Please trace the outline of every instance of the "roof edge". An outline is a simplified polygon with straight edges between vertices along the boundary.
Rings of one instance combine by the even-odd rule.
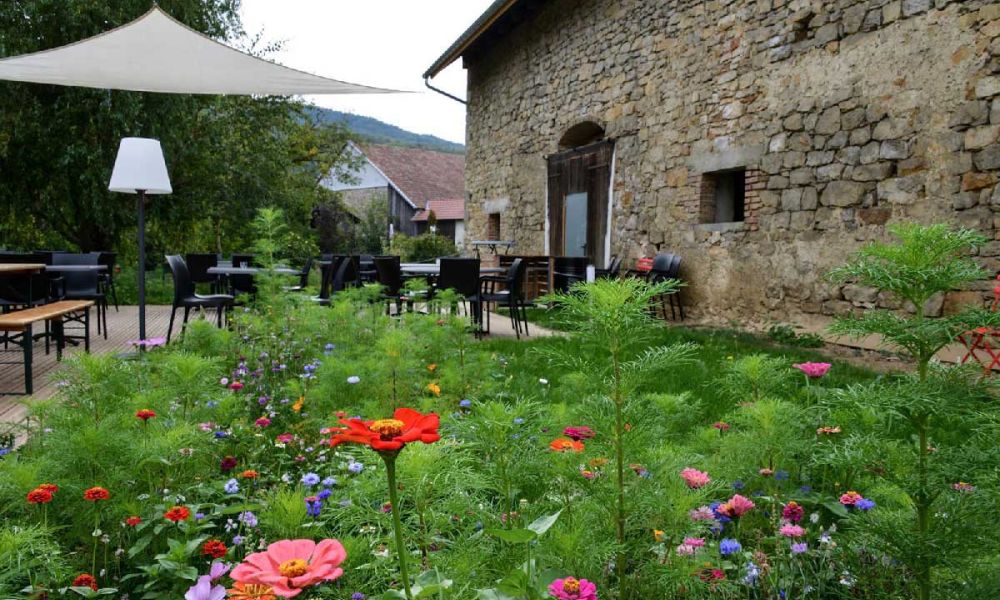
[[[460,57],[477,39],[492,27],[494,23],[522,0],[495,0],[479,18],[424,72],[423,77],[426,80],[434,77]]]

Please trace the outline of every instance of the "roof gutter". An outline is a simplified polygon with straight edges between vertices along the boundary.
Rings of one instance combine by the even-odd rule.
[[[431,77],[429,76],[425,76],[424,81],[426,87],[431,90],[460,103],[467,106],[467,101],[460,98],[445,91],[434,86],[430,83]]]

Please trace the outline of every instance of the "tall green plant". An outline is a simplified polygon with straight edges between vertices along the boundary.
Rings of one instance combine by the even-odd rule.
[[[851,262],[829,274],[832,280],[878,288],[909,304],[913,314],[880,310],[839,318],[830,329],[833,333],[859,337],[878,334],[887,343],[910,355],[916,361],[916,375],[903,377],[888,384],[854,388],[838,396],[838,402],[851,404],[861,411],[874,410],[891,436],[881,450],[889,456],[888,446],[910,447],[902,462],[886,472],[886,478],[906,492],[912,505],[911,530],[902,536],[897,526],[879,527],[874,516],[869,529],[887,550],[914,569],[919,600],[928,600],[934,591],[934,570],[954,557],[941,553],[942,548],[956,548],[955,542],[969,534],[953,518],[955,511],[936,510],[949,477],[976,470],[968,459],[970,446],[983,434],[980,413],[984,395],[971,392],[967,383],[950,368],[930,369],[931,361],[937,352],[963,332],[980,326],[996,327],[1000,322],[998,315],[975,306],[953,315],[934,318],[927,316],[927,305],[933,297],[964,286],[987,275],[969,256],[986,239],[970,230],[952,230],[944,225],[901,224],[888,229],[898,242],[872,244],[859,251]],[[954,444],[952,448],[941,448],[946,443]],[[967,450],[955,454],[961,446]]]
[[[626,529],[627,513],[625,487],[625,437],[627,433],[624,415],[626,403],[640,384],[656,372],[671,367],[681,366],[691,360],[693,348],[690,344],[651,347],[650,342],[654,332],[649,308],[653,300],[663,294],[675,292],[682,284],[676,280],[653,284],[633,278],[619,280],[602,279],[594,282],[577,284],[567,293],[546,297],[560,312],[560,319],[572,334],[572,343],[553,347],[545,352],[554,363],[575,371],[591,374],[597,391],[611,402],[614,408],[613,439],[615,454],[615,475],[616,497],[614,515],[614,528],[618,546],[615,564],[619,600],[627,598],[627,550]]]

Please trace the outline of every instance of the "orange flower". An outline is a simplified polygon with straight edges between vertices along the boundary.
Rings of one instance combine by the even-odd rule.
[[[358,419],[341,419],[340,422],[344,427],[331,428],[327,431],[333,434],[329,442],[330,447],[345,443],[354,443],[366,445],[377,451],[399,451],[408,443],[421,442],[428,444],[438,441],[440,437],[438,432],[439,416],[433,413],[423,414],[408,408],[400,408],[395,411],[392,418],[369,421]]]
[[[565,437],[559,437],[552,441],[549,446],[553,450],[559,452],[573,451],[574,452],[582,452],[584,449],[584,445],[582,442],[573,440]]]
[[[304,403],[304,396],[300,396],[295,403],[291,407],[293,411],[297,413],[300,412],[303,407]]]
[[[190,511],[187,507],[181,506],[175,506],[165,511],[164,516],[166,519],[175,523],[188,520],[190,517]]]
[[[236,582],[233,588],[227,590],[228,594],[228,598],[240,600],[277,600],[277,597],[273,594],[273,590],[270,586],[257,584],[251,584]]]
[[[54,497],[50,491],[38,487],[27,494],[26,499],[29,504],[45,504],[51,502]]]
[[[228,550],[228,549],[223,541],[216,539],[209,539],[202,545],[202,555],[209,556],[216,559],[224,557]]]
[[[73,581],[71,586],[76,587],[88,587],[95,591],[98,591],[98,585],[96,579],[91,575],[87,573],[79,574]]]
[[[254,479],[258,478],[259,474],[256,470],[249,469],[241,472],[241,477],[245,479]]]
[[[125,519],[126,524],[132,527],[139,525],[142,521],[141,517],[137,516],[130,516]]]
[[[437,383],[431,382],[426,387],[427,390],[433,394],[438,397],[441,395],[441,388]]]
[[[95,502],[110,499],[110,493],[104,488],[97,486],[86,489],[82,497],[88,501]]]
[[[427,365],[427,369],[430,373],[434,373],[436,370],[438,366],[436,363],[432,363]]]

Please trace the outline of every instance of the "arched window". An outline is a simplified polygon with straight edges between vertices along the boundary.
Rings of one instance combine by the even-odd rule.
[[[605,136],[605,129],[598,124],[592,121],[583,121],[569,128],[563,135],[559,141],[560,150],[571,149],[591,144],[602,140]]]

